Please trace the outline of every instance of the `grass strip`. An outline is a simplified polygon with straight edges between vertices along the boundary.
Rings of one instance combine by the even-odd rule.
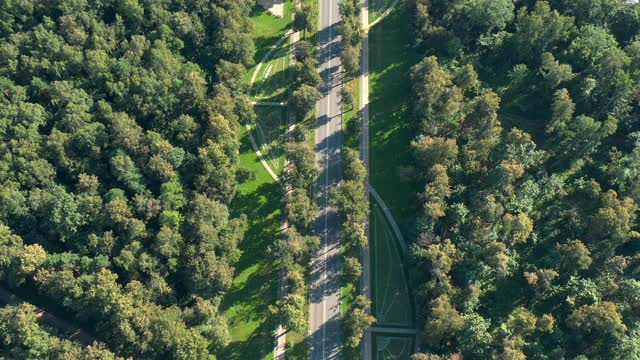
[[[270,256],[267,256],[267,249],[279,234],[281,221],[281,187],[271,179],[260,163],[250,144],[246,131],[243,126],[241,133],[240,165],[248,168],[255,172],[257,178],[238,185],[237,195],[231,204],[230,211],[234,217],[243,214],[247,215],[248,223],[244,239],[240,246],[242,255],[236,267],[236,273],[232,286],[223,303],[223,313],[229,324],[232,340],[224,354],[223,359],[259,359],[273,350],[273,337],[267,325],[267,306],[276,302],[278,280],[276,268]]]

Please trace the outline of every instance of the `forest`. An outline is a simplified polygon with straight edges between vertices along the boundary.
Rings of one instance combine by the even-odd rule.
[[[414,355],[415,359],[448,359],[453,353],[468,359],[640,359],[640,237],[637,218],[640,190],[640,4],[616,0],[413,0],[415,44],[421,59],[411,70],[415,140],[408,144],[413,154],[411,181],[419,190],[419,235],[411,250],[424,324],[422,333],[428,352]]]
[[[238,126],[255,115],[242,85],[247,66],[252,66],[254,51],[249,14],[253,0],[0,0],[0,246],[0,279],[2,286],[76,324],[98,340],[92,344],[81,344],[62,339],[56,331],[38,323],[34,305],[23,304],[0,308],[0,353],[10,359],[214,359],[230,339],[227,324],[218,309],[233,277],[246,222],[244,217],[231,218],[227,207],[234,196],[237,181],[248,174],[238,166]]]

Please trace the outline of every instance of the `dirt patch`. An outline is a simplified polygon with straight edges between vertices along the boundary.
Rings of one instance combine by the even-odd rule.
[[[266,9],[273,15],[279,17],[283,17],[284,15],[284,0],[257,0],[257,3]]]

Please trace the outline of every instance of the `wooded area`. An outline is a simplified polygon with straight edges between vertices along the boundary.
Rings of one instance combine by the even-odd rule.
[[[640,182],[640,5],[616,0],[476,0],[414,0],[416,45],[424,57],[412,70],[413,107],[416,137],[411,143],[415,165],[407,171],[421,198],[420,234],[412,250],[425,323],[423,335],[431,354],[416,355],[414,359],[445,359],[457,352],[470,359],[640,359],[640,243],[637,219]]]
[[[10,288],[30,294],[25,300],[48,304],[105,344],[83,349],[40,328],[30,305],[6,307],[0,311],[0,350],[10,358],[75,358],[198,359],[213,358],[230,341],[227,325],[218,312],[221,300],[232,281],[246,219],[230,218],[227,206],[234,197],[238,167],[238,125],[254,116],[243,85],[245,70],[253,61],[254,44],[251,37],[250,0],[166,0],[77,0],[31,1],[0,1],[0,260],[0,279]]]

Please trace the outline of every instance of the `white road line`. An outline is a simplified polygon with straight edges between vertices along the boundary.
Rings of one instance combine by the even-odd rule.
[[[328,208],[329,204],[328,201],[329,167],[329,131],[331,116],[331,87],[330,84],[326,96],[327,98],[327,118],[325,124],[325,174],[325,235],[324,254],[323,258],[324,262],[323,300],[323,315],[322,348],[322,358],[325,359],[326,345],[326,297],[324,296],[326,292],[327,272],[327,254],[328,250],[327,246],[328,230]],[[331,56],[331,47],[332,35],[331,31],[332,27],[332,1],[329,1],[329,40],[327,44],[328,48],[328,59],[326,71],[330,82]]]

